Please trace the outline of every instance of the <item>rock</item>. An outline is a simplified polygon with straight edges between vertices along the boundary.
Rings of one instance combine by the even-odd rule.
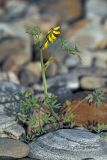
[[[15,120],[15,118],[9,117],[5,115],[1,114],[0,115],[0,132],[3,132],[3,129],[16,123],[14,120]]]
[[[47,79],[48,88],[52,86],[56,86],[54,85],[59,86],[67,86],[65,87],[71,89],[75,89],[79,88],[79,84],[78,77],[76,75],[67,73],[67,74],[58,75],[53,78],[54,77]]]
[[[8,157],[17,158],[21,158],[26,157],[29,153],[29,147],[25,144],[24,143],[17,140],[10,139],[6,138],[0,138],[0,157]]]
[[[89,77],[88,76],[86,77],[81,78],[80,83],[81,88],[87,89],[91,89],[100,88],[104,87],[106,84],[107,79],[106,78],[94,77],[95,76],[91,77],[93,76]]]
[[[14,73],[10,72],[0,72],[0,81],[10,81],[14,83],[19,84],[19,82],[18,78]]]
[[[75,31],[67,37],[72,43],[73,40],[81,51],[81,48],[89,49],[92,50],[96,50],[94,49],[98,48],[99,44],[103,42],[102,41],[106,40],[107,33],[103,26],[98,22],[94,23],[94,21],[91,22],[83,26]]]
[[[15,139],[19,139],[22,134],[25,134],[25,132],[24,128],[17,124],[14,124],[5,128],[4,129],[3,131],[8,135],[10,135],[8,136]]]
[[[20,98],[19,98],[14,95],[20,91],[21,92],[23,90],[20,85],[15,84],[11,82],[6,82],[0,81],[0,135],[1,133],[0,137],[4,137],[3,136],[7,137],[11,137],[16,139],[20,139],[19,138],[23,132],[24,133],[25,133],[24,129],[20,125],[19,126],[15,120],[16,118],[16,114],[19,110],[20,105],[19,100],[20,102]],[[12,96],[13,93],[13,98]],[[4,134],[5,132],[5,136]]]
[[[15,34],[11,28],[11,26],[10,28],[7,24],[3,23],[0,23],[0,41],[7,38],[15,36]]]
[[[30,158],[24,158],[22,159],[19,160],[34,160],[35,159]],[[36,158],[35,160],[38,160]]]
[[[92,1],[94,0],[90,0],[86,2],[86,11],[87,17],[88,17],[95,20],[99,20],[105,18],[107,15],[107,10],[106,12],[107,5],[107,1],[105,0],[100,1],[102,0],[96,0]]]
[[[94,65],[97,67],[106,68],[107,66],[107,52],[105,51],[98,51],[96,52],[95,53],[94,51],[93,56],[95,60]]]
[[[20,81],[23,86],[31,86],[36,83],[37,83],[39,79],[40,78],[36,76],[32,71],[22,68],[19,73],[19,77]]]
[[[67,74],[69,71],[67,67],[68,66],[63,65],[63,62],[59,67],[59,74]]]
[[[1,113],[4,113],[10,115],[8,116],[15,115],[16,115],[16,111],[17,113],[19,109],[19,101],[16,101],[15,98],[17,97],[13,97],[17,94],[16,93],[24,91],[24,90],[20,85],[12,83],[13,82],[1,81],[0,82],[0,109]]]
[[[56,95],[58,99],[58,102],[62,104],[63,103],[68,99],[71,99],[72,97],[72,93],[71,89],[70,89],[65,86],[56,86],[58,85],[51,87],[48,89],[48,92],[52,93]]]
[[[66,2],[63,0],[59,0],[57,1],[57,5],[55,5],[54,0],[51,1],[51,4],[49,0],[45,0],[45,2],[42,0],[43,1],[39,1],[39,4],[41,9],[44,13],[44,14],[53,16],[58,17],[59,21],[64,22],[74,20],[78,18],[82,15],[82,4],[80,0],[67,0],[67,2]],[[49,6],[47,9],[47,5]],[[54,9],[54,13],[53,11]]]
[[[20,136],[24,133],[25,133],[24,129],[19,125],[16,123],[18,122],[16,122],[14,117],[10,117],[4,114],[0,114],[0,137],[10,137],[15,139],[19,139]]]
[[[30,146],[30,152],[29,156],[32,158],[35,158],[43,160],[72,160],[89,159],[106,160],[107,158],[107,154],[105,151],[107,147],[107,143],[104,142],[99,136],[84,130],[74,129],[60,129],[60,130],[50,133],[47,134],[39,138],[35,141],[31,143],[30,142],[29,148]]]
[[[90,51],[86,49],[81,49],[80,54],[81,59],[80,60],[80,65],[83,67],[91,67],[93,64],[94,57],[91,51]]]
[[[105,68],[101,68],[92,66],[93,67],[83,67],[75,68],[73,71],[72,69],[72,73],[68,73],[70,74],[74,73],[76,75],[80,77],[85,76],[89,76],[102,77],[106,77],[107,75],[107,70]]]
[[[105,99],[104,103],[100,105],[97,107],[95,103],[89,104],[86,101],[82,103],[79,106],[79,102],[80,103],[82,99],[80,100],[79,101],[80,97],[76,97],[78,98],[74,100],[72,100],[70,105],[64,104],[62,108],[61,107],[61,112],[63,116],[65,115],[74,113],[75,117],[75,120],[74,121],[76,126],[81,126],[92,129],[95,129],[95,126],[98,124],[105,124],[106,126],[107,122],[107,118],[106,120],[107,112],[107,98],[106,100],[107,95],[105,95]],[[85,97],[84,95],[83,99]]]
[[[5,0],[0,0],[0,7],[4,7],[6,3],[6,0],[4,1]]]
[[[64,62],[67,67],[70,68],[76,67],[79,63],[79,60],[77,56],[76,58],[73,54],[73,57],[71,54],[70,56],[66,56],[68,57],[64,60],[66,61]]]
[[[5,21],[10,21],[16,19],[20,17],[20,18],[24,16],[27,10],[27,3],[26,3],[22,1],[18,2],[20,1],[14,0],[8,0],[5,7],[6,9],[6,13],[5,18],[4,16]]]
[[[48,77],[54,76],[58,74],[59,68],[58,64],[53,62],[47,69],[46,74]]]
[[[13,64],[21,65],[25,63],[30,60],[31,57],[30,52],[30,43],[28,44],[26,39],[22,37],[23,38],[19,37],[15,38],[14,35],[13,37],[6,39],[0,43],[0,62],[1,62],[6,58],[5,66],[7,66],[10,68],[11,65],[11,68]],[[6,64],[6,62],[8,62],[7,65]],[[3,67],[6,68],[8,67]]]
[[[30,71],[35,74],[36,77],[40,78],[41,76],[41,65],[39,61],[37,62],[31,62],[27,64],[24,68]]]

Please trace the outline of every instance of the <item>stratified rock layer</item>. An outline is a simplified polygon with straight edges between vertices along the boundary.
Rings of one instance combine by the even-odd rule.
[[[107,147],[107,143],[102,141],[99,136],[96,135],[85,130],[73,129],[62,129],[51,133],[49,133],[39,138],[34,142],[33,142],[29,145],[30,147],[30,155],[28,155],[32,158],[36,158],[42,160],[81,160],[86,159],[101,160],[105,160],[107,159],[107,155],[105,153]]]

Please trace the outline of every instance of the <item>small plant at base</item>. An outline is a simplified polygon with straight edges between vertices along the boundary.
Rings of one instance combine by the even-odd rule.
[[[107,125],[105,124],[101,124],[99,122],[95,129],[95,132],[99,133],[98,134],[104,131],[107,131]]]

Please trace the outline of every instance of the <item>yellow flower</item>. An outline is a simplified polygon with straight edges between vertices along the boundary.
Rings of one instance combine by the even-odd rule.
[[[48,32],[46,36],[46,41],[43,47],[44,49],[48,48],[50,42],[51,43],[55,43],[53,42],[57,39],[58,35],[60,35],[61,34],[59,30],[60,30],[60,26],[56,26],[58,27],[51,28]]]
[[[49,42],[47,40],[46,43],[44,45],[44,49],[48,48],[49,44]]]

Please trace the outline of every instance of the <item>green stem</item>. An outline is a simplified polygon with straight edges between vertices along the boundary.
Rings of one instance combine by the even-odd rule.
[[[41,58],[41,62],[42,76],[44,89],[44,93],[45,97],[46,97],[48,93],[47,90],[46,76],[45,73],[45,66],[43,60],[43,52],[41,48],[40,50]]]

